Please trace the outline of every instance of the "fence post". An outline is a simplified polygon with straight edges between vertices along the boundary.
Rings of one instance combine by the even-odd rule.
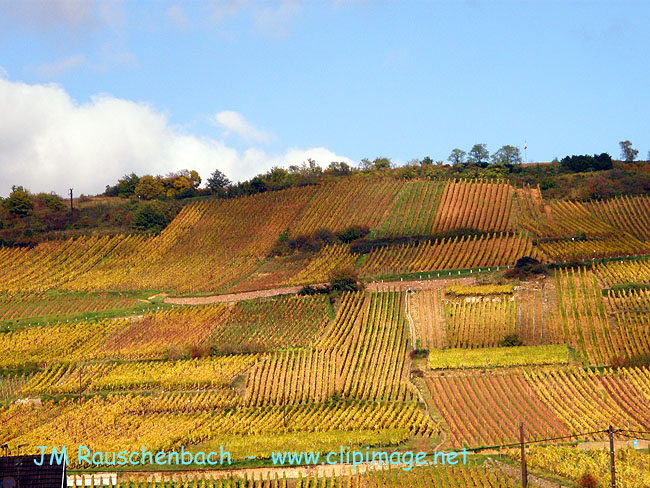
[[[521,457],[521,461],[522,483],[522,487],[527,488],[528,485],[527,480],[527,471],[525,455],[524,431],[524,425],[522,421],[520,424],[520,435]]]
[[[615,465],[615,454],[613,436],[613,429],[610,424],[608,431],[609,438],[610,454],[610,458],[611,480],[611,484],[612,488],[616,488]]]

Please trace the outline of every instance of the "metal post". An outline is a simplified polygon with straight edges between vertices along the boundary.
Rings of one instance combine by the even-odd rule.
[[[527,488],[528,484],[527,483],[527,471],[525,455],[524,429],[524,425],[522,421],[520,424],[520,435],[521,455],[521,459],[522,481],[522,487]]]
[[[611,425],[610,425],[608,430],[610,450],[610,458],[611,480],[611,484],[612,488],[616,488],[615,465],[615,454],[613,436],[613,429]]]

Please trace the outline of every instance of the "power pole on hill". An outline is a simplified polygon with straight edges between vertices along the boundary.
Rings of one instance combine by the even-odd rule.
[[[70,210],[72,214],[73,212],[73,188],[71,188],[69,189],[70,201]]]
[[[613,436],[613,429],[610,424],[608,431],[609,438],[610,454],[610,458],[611,480],[611,487],[616,488],[615,465],[615,454]]]
[[[520,435],[521,457],[521,461],[522,483],[522,487],[527,488],[528,485],[527,480],[527,469],[525,455],[524,429],[524,425],[522,421],[520,424]]]

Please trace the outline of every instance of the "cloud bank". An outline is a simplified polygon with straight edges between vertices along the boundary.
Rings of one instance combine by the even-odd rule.
[[[239,136],[248,142],[267,143],[272,141],[272,136],[265,132],[256,128],[240,114],[234,111],[223,111],[216,114],[215,119],[218,125],[225,129],[226,133],[225,134],[226,136],[233,133]]]
[[[133,172],[137,174],[164,174],[182,169],[196,169],[204,180],[217,168],[236,181],[247,179],[276,165],[299,164],[311,157],[323,166],[332,161],[353,162],[325,148],[289,148],[282,154],[270,154],[254,146],[242,152],[230,147],[222,140],[189,134],[170,124],[165,114],[146,104],[117,98],[107,95],[97,95],[88,103],[77,103],[62,87],[52,84],[27,84],[0,78],[0,193],[3,197],[9,193],[12,185],[22,185],[34,192],[49,191],[65,194],[68,188],[75,188],[75,194],[94,194],[102,192],[107,184],[114,184],[121,175]],[[235,132],[239,131],[258,141],[268,135],[252,126],[240,113],[220,112],[224,127]]]

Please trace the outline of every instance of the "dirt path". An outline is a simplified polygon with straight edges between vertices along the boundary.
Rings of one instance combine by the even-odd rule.
[[[192,297],[167,297],[163,300],[166,303],[182,305],[200,305],[217,303],[234,302],[258,298],[262,298],[297,293],[303,286],[293,286],[291,287],[286,287],[235,293],[219,295]],[[315,287],[323,286],[323,284],[311,285]]]
[[[291,287],[284,287],[227,294],[193,297],[167,297],[163,299],[165,303],[181,305],[200,305],[218,303],[234,302],[258,298],[263,298],[297,293],[303,286],[293,286]],[[372,291],[407,290],[424,290],[444,288],[453,282],[459,284],[468,285],[475,282],[475,278],[470,277],[455,279],[441,279],[402,281],[383,282],[385,281],[373,282],[366,284],[366,290]],[[320,283],[311,285],[313,287],[321,287],[327,284]]]

